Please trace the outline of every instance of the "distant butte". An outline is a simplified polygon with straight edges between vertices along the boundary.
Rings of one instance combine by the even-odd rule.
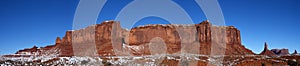
[[[271,49],[271,51],[277,55],[289,55],[290,54],[288,49],[282,48],[284,49]]]

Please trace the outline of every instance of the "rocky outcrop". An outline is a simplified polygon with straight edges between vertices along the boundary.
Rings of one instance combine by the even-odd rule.
[[[60,37],[57,37],[55,43],[56,44],[61,44],[61,40]]]
[[[67,31],[64,37],[62,38],[57,37],[56,40],[55,45],[51,45],[46,47],[42,47],[41,49],[48,50],[58,50],[59,56],[72,56],[77,55],[75,56],[81,55],[86,56],[84,55],[95,56],[116,56],[115,52],[118,52],[118,54],[131,55],[150,55],[157,52],[155,51],[150,51],[153,49],[157,50],[161,50],[160,54],[163,53],[169,54],[188,53],[201,54],[210,55],[211,52],[229,55],[239,55],[254,54],[252,51],[246,48],[241,44],[241,40],[240,31],[236,28],[232,26],[215,26],[211,25],[208,21],[204,21],[199,24],[189,25],[175,25],[171,24],[165,25],[147,25],[145,26],[132,28],[131,30],[126,30],[120,27],[120,22],[112,21],[107,21],[100,24],[93,25],[83,29],[77,30]],[[155,48],[158,46],[162,48]],[[166,49],[163,49],[164,45]]]
[[[290,54],[288,49],[282,48],[284,49],[271,49],[271,51],[277,55],[289,55]]]
[[[34,46],[31,48],[25,49],[17,51],[16,54],[30,54],[38,51],[38,47]]]
[[[129,45],[145,45],[145,47],[149,44],[152,39],[156,37],[161,38],[161,40],[163,40],[167,47],[167,53],[171,54],[175,53],[179,53],[183,51],[189,51],[192,49],[188,49],[184,47],[190,47],[199,48],[198,50],[200,54],[204,54],[208,55],[212,53],[210,52],[215,52],[220,53],[225,52],[226,55],[236,55],[255,54],[250,50],[245,48],[241,43],[240,31],[234,27],[232,26],[227,27],[221,26],[212,26],[208,21],[204,21],[199,24],[191,25],[151,25],[140,27],[138,27],[131,29],[129,37]],[[212,45],[217,48],[223,48],[224,51],[219,51],[221,52],[215,51],[211,51],[211,49]],[[142,54],[150,54],[149,49],[145,48],[144,51],[146,51],[143,53],[139,53]],[[223,41],[224,46],[219,46],[222,45]],[[227,41],[224,41],[226,37]],[[223,32],[227,31],[226,32],[226,33]],[[214,40],[211,39],[215,38],[214,39]],[[199,46],[196,45],[199,44]],[[224,40],[221,39],[223,38]],[[197,54],[197,49],[196,52]]]
[[[59,50],[59,55],[62,56],[73,56],[74,55],[73,51],[72,42],[71,43],[72,39],[72,31],[67,31],[65,35],[62,39],[60,44],[56,44],[58,45],[55,47],[59,48],[60,52]]]
[[[259,54],[261,55],[274,56],[276,56],[276,54],[269,50],[268,47],[267,43],[265,41],[264,50]]]
[[[121,50],[122,44],[123,43],[122,40],[123,36],[122,35],[123,32],[121,31],[123,30],[120,25],[120,22],[112,21],[108,21],[106,22],[102,22],[101,24],[97,24],[95,30],[96,30],[95,33],[95,39],[96,43],[97,51],[100,56],[112,56],[117,55],[113,52],[115,51],[117,50],[112,50],[114,49],[112,48]]]
[[[277,62],[270,60],[250,60],[252,61],[247,60],[245,61],[237,64],[234,66],[288,66],[288,63],[283,61],[275,61]]]
[[[291,54],[295,55],[298,54],[296,50]]]
[[[43,64],[44,65],[57,65],[55,64],[73,65],[102,63],[104,66],[134,64],[140,65],[141,64],[159,65],[182,66],[212,66],[216,65],[233,66],[284,66],[288,65],[293,66],[299,66],[300,62],[299,61],[300,57],[296,50],[292,55],[288,55],[288,49],[275,49],[269,50],[266,42],[263,51],[259,55],[255,55],[252,51],[246,48],[241,44],[241,40],[240,31],[236,28],[232,26],[215,26],[211,25],[208,21],[204,21],[198,24],[190,25],[176,25],[172,24],[164,25],[149,25],[138,27],[133,28],[130,30],[126,30],[120,27],[120,22],[112,21],[106,21],[99,24],[94,25],[78,30],[67,31],[64,37],[57,37],[54,45],[50,45],[45,47],[34,47],[21,50],[17,51],[15,54],[7,55],[0,56],[0,64],[22,65],[26,65],[30,64],[37,65]],[[224,54],[226,55],[214,56],[217,54]],[[168,54],[166,55],[155,55],[157,54]],[[201,55],[195,55],[197,54],[203,54]],[[113,56],[119,56],[117,57],[111,57]],[[218,61],[224,61],[221,63]],[[185,53],[187,54],[180,54]],[[134,56],[127,56],[132,55]],[[95,56],[97,57],[90,57]],[[18,61],[11,61],[16,60]]]

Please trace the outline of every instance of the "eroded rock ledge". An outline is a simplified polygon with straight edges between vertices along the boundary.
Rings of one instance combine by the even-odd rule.
[[[122,55],[133,55],[137,56],[142,55],[150,55],[154,53],[148,48],[151,47],[156,48],[152,45],[164,46],[167,48],[163,50],[167,54],[173,54],[188,53],[193,52],[197,54],[209,55],[213,52],[222,53],[226,55],[253,55],[254,53],[250,50],[246,48],[241,44],[241,40],[240,31],[236,28],[232,26],[212,26],[208,21],[204,21],[198,24],[190,25],[175,25],[171,24],[163,25],[150,25],[139,27],[132,28],[131,30],[126,30],[120,27],[120,22],[114,21],[107,21],[83,29],[77,30],[67,31],[64,37],[56,39],[56,44],[50,46],[39,48],[34,47],[34,48],[22,50],[18,51],[16,54],[29,51],[30,53],[53,50],[60,50],[57,52],[59,56],[73,56],[77,54],[86,54],[86,52],[91,51],[89,49],[93,50],[98,56],[116,56],[115,51],[122,50],[121,52],[128,52],[126,53],[119,53]],[[213,46],[219,49],[223,49],[225,51],[211,51],[212,46]],[[161,42],[154,41],[153,37],[159,39],[154,39]],[[118,49],[118,50],[114,50],[113,48]],[[94,49],[91,47],[95,47]]]

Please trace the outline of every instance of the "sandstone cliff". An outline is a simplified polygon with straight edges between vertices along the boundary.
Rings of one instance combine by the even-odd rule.
[[[232,26],[212,26],[208,21],[204,21],[199,24],[189,25],[174,25],[170,24],[166,25],[150,25],[139,27],[132,28],[131,30],[126,30],[120,27],[120,22],[112,21],[107,21],[100,24],[95,25],[79,30],[67,31],[63,38],[57,38],[55,45],[48,46],[42,48],[46,51],[50,49],[54,50],[58,50],[59,56],[63,56],[84,55],[111,56],[116,56],[115,52],[121,52],[118,54],[129,55],[149,55],[157,52],[150,49],[157,49],[165,47],[167,49],[160,49],[163,51],[159,53],[173,54],[186,53],[194,53],[199,54],[210,55],[211,52],[216,53],[224,53],[227,55],[239,55],[254,54],[252,51],[246,48],[241,44],[241,40],[240,31],[236,28]],[[212,46],[217,49],[212,50]],[[22,50],[18,52],[23,52]]]
[[[222,38],[216,38],[213,40],[218,41],[213,43],[212,38],[222,36],[222,35],[219,35],[225,32],[225,31],[222,32],[221,28],[226,30],[226,32],[224,35],[226,37],[227,41],[224,39],[226,46],[222,46],[217,48],[222,48],[227,51],[226,52],[224,51],[226,55],[239,55],[252,54],[254,53],[250,50],[246,49],[241,43],[240,31],[232,26],[226,27],[222,27],[212,26],[208,21],[204,21],[199,24],[191,25],[152,25],[140,27],[137,27],[130,30],[129,41],[128,45],[149,45],[150,42],[153,38],[158,37],[162,39],[165,43],[167,47],[167,53],[171,54],[173,53],[177,53],[183,50],[189,50],[187,51],[191,50],[184,47],[189,47],[198,48],[200,54],[203,54],[208,55],[212,52],[219,52],[217,51],[211,51],[212,44],[216,44],[214,45],[216,46],[220,44],[216,42],[221,42],[222,42]],[[139,52],[135,53],[138,54],[150,54],[150,53],[149,49],[145,48],[143,53]],[[217,36],[212,36],[212,31],[215,31],[215,33],[220,33],[215,35]],[[182,36],[178,33],[183,32]],[[198,47],[197,44],[201,44]]]

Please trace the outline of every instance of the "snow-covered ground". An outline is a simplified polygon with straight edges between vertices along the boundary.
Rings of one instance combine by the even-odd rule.
[[[172,60],[179,61],[178,63],[182,62],[198,61],[205,62],[209,63],[224,66],[222,65],[231,66],[241,62],[255,60],[266,59],[269,57],[261,56],[250,55],[246,55],[240,56],[242,55],[230,56],[209,56],[205,55],[187,54],[181,54],[179,55],[157,55],[137,56],[120,56],[100,57],[81,57],[77,56],[67,57],[59,57],[56,55],[41,56],[21,57],[0,57],[0,66],[11,65],[86,65],[90,66],[91,65],[95,65],[100,66],[107,65],[136,66],[159,66],[165,60]],[[281,62],[283,61],[279,60],[270,59],[272,61],[277,62]],[[249,59],[245,60],[245,58],[251,58],[253,59]]]
[[[104,65],[102,64],[109,65],[123,65],[128,66],[128,65],[132,66],[132,65],[136,66],[140,65],[145,66],[155,66],[160,64],[161,60],[163,60],[167,59],[168,60],[177,60],[179,61],[184,59],[185,60],[201,60],[198,58],[199,54],[198,56],[194,55],[178,56],[180,55],[158,55],[140,56],[122,56],[104,57],[80,57],[76,56],[70,57],[59,57],[56,55],[51,55],[47,56],[40,56],[22,57],[1,57],[0,59],[1,63],[0,64],[3,65],[62,65],[60,64],[67,65]],[[177,58],[177,57],[181,57],[182,58]],[[202,61],[206,61],[208,60],[204,60]]]

